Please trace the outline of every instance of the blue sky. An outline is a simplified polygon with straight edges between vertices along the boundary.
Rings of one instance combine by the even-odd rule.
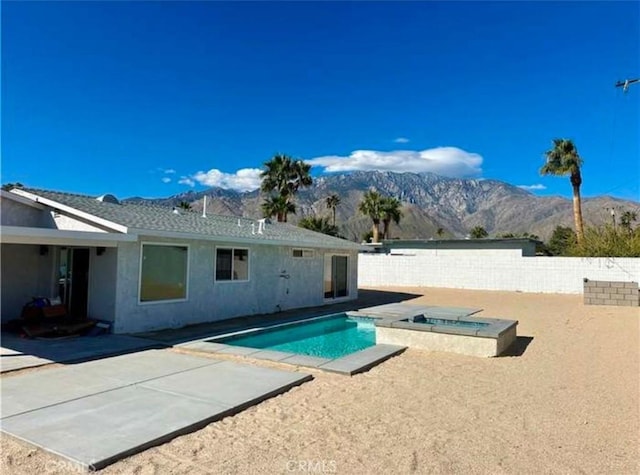
[[[630,86],[626,94],[613,86],[617,80],[640,77],[640,4],[636,2],[470,2],[343,3],[103,2],[2,2],[2,183],[19,181],[29,186],[92,194],[158,197],[214,185],[243,190],[256,187],[258,168],[278,151],[312,162],[314,175],[344,170],[432,171],[450,176],[499,179],[517,185],[532,186],[534,194],[570,196],[569,179],[538,176],[544,153],[554,137],[572,138],[584,159],[584,196],[606,194],[638,200],[640,192],[640,84]]]

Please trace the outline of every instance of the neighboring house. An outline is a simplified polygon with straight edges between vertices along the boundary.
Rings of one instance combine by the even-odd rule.
[[[365,252],[371,252],[391,254],[449,255],[456,256],[461,258],[465,257],[465,250],[471,256],[494,254],[499,255],[536,256],[536,246],[541,242],[528,238],[486,238],[484,239],[465,239],[423,240],[419,239],[413,240],[386,240],[379,244],[364,244]]]
[[[3,322],[19,316],[23,305],[35,296],[60,298],[72,314],[111,322],[114,333],[137,332],[219,320],[246,315],[272,313],[282,310],[322,305],[357,298],[357,262],[360,245],[286,224],[235,217],[204,215],[194,212],[147,205],[121,203],[110,194],[98,198],[46,190],[14,189],[1,192],[1,309]]]

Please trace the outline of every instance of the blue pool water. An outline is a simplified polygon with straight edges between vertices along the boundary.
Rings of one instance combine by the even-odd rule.
[[[445,326],[451,326],[471,328],[482,328],[490,324],[483,322],[479,322],[463,321],[448,319],[426,317],[424,320],[414,322],[423,324]]]
[[[332,359],[341,357],[346,355],[376,345],[374,319],[349,317],[344,314],[340,314],[333,318],[287,326],[244,336],[242,335],[230,337],[219,342],[230,345],[287,352]]]

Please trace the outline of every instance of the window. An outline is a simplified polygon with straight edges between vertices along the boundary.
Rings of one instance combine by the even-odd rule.
[[[294,258],[310,258],[314,257],[314,251],[311,249],[293,249],[292,254]]]
[[[142,249],[140,283],[140,302],[146,302],[187,299],[188,251],[188,246],[143,244]]]
[[[245,281],[249,280],[249,251],[246,249],[216,248],[215,281]]]

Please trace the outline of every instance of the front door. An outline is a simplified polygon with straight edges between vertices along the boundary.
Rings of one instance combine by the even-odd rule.
[[[348,296],[348,256],[336,255],[325,255],[324,284],[324,299],[334,299]]]
[[[59,291],[61,299],[67,307],[70,316],[75,317],[87,317],[89,273],[89,249],[77,248],[61,249],[60,260],[60,268]]]

